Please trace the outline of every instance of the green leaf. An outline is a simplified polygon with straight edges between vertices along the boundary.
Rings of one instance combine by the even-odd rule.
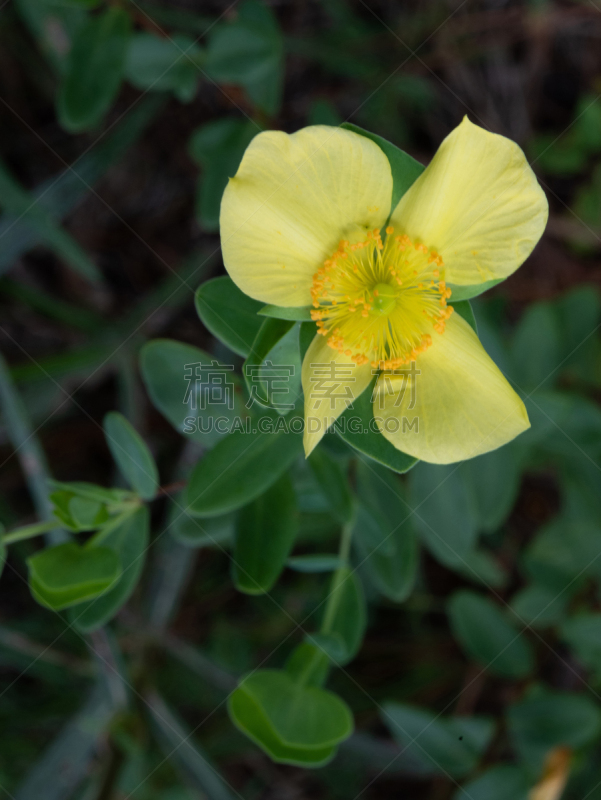
[[[263,321],[252,345],[251,351],[243,366],[245,380],[250,397],[257,401],[260,405],[273,408],[281,414],[287,414],[294,406],[302,392],[301,381],[301,365],[299,347],[299,337],[300,325],[290,321],[268,318]]]
[[[109,505],[122,503],[131,500],[135,500],[135,495],[129,490],[114,488],[109,489],[89,482],[80,481],[66,482],[62,482],[54,480],[49,480],[50,487],[58,491],[63,492],[103,504]]]
[[[277,581],[292,547],[298,530],[298,513],[295,494],[290,479],[285,475],[254,501],[240,510],[237,517],[232,563],[232,574],[233,582],[239,590],[249,594],[260,594],[269,591]]]
[[[556,308],[550,302],[539,302],[529,306],[519,323],[514,333],[511,348],[513,366],[510,374],[520,388],[539,388],[543,383],[547,389],[554,384],[559,373],[556,369],[560,362],[560,336],[559,319]]]
[[[576,591],[588,577],[600,577],[601,563],[598,557],[601,550],[601,529],[597,522],[573,521],[559,517],[543,527],[528,547],[522,559],[525,570],[530,577],[542,586],[556,593],[565,592],[567,598]]]
[[[286,566],[295,571],[303,573],[313,573],[332,572],[341,567],[343,563],[338,555],[334,554],[309,554],[305,555],[301,555],[288,558]]]
[[[577,658],[586,668],[591,670],[597,676],[601,675],[601,613],[581,613],[563,622],[560,629],[560,636],[574,651]]]
[[[163,99],[157,95],[141,99],[113,128],[90,149],[78,157],[76,165],[48,178],[31,192],[35,205],[56,222],[69,214],[112,165],[120,159],[130,146],[134,143],[163,106]],[[2,242],[0,253],[0,272],[4,272],[14,264],[22,254],[45,240],[43,228],[32,227],[30,218],[6,213],[0,220],[0,235]],[[39,16],[39,3],[35,10]]]
[[[343,120],[333,103],[325,98],[322,97],[313,99],[308,117],[308,121],[310,125],[325,125],[335,127],[341,126]]]
[[[66,57],[68,53],[65,48],[65,42],[70,43],[78,31],[89,17],[84,8],[79,9],[67,3],[55,2],[51,0],[18,0],[14,4],[14,8],[30,32],[38,47],[53,69],[59,73],[63,71]]]
[[[390,472],[379,465],[360,461],[357,467],[357,485],[359,497],[361,501],[353,534],[353,541],[357,549],[361,564],[365,565],[366,571],[372,583],[381,594],[395,602],[401,602],[409,596],[416,581],[419,562],[418,542],[413,528],[410,509],[404,498],[404,488]]]
[[[43,550],[28,559],[30,589],[35,599],[42,605],[56,611],[76,604],[100,595],[112,586],[122,573],[119,559],[114,551],[106,547],[90,548],[82,548],[73,541]]]
[[[103,279],[101,274],[90,258],[73,237],[61,228],[59,223],[54,220],[51,213],[37,203],[35,199],[14,179],[4,165],[0,163],[0,204],[11,216],[16,217],[32,232],[37,240],[50,248],[73,269],[88,280],[99,282]]]
[[[278,425],[278,418],[265,412],[261,423],[269,422],[273,432],[265,433],[257,427],[248,433],[239,429],[234,430],[201,459],[192,473],[187,491],[187,505],[191,514],[202,517],[216,516],[238,509],[255,499],[272,485],[286,470],[300,454],[302,449],[302,438],[299,434],[288,431],[284,425]],[[280,417],[279,422],[285,423]]]
[[[557,595],[557,592],[546,587],[534,583],[517,592],[511,599],[511,608],[521,624],[538,629],[555,625],[563,619],[569,598],[566,594]]]
[[[335,637],[340,647],[339,651],[335,659],[339,667],[353,659],[361,647],[366,627],[366,605],[362,586],[354,571],[348,567],[344,567],[334,573],[328,596],[336,593],[336,603],[326,606],[320,633]]]
[[[221,364],[203,351],[190,345],[167,339],[156,339],[146,344],[140,352],[140,367],[143,380],[154,406],[163,414],[178,432],[210,448],[223,437],[229,426],[236,417],[244,413],[238,389],[239,381],[233,373],[233,364]],[[221,430],[214,423],[216,418],[221,418],[225,423]]]
[[[379,431],[374,422],[374,412],[372,398],[373,391],[377,377],[374,382],[345,410],[335,423],[333,428],[341,439],[360,453],[398,473],[403,473],[409,470],[417,463],[417,459],[396,449]]]
[[[49,498],[51,502],[53,514],[68,529],[74,532],[93,530],[108,520],[108,514],[105,505],[97,500],[79,496],[70,491],[61,490],[50,493]]]
[[[129,15],[121,8],[113,6],[97,16],[92,17],[78,33],[73,42],[67,61],[66,71],[58,96],[58,115],[61,125],[67,130],[74,133],[88,129],[97,124],[108,110],[119,92],[125,66],[125,61],[131,26]]]
[[[283,307],[271,305],[264,305],[257,313],[261,316],[270,317],[285,320],[304,321],[308,321],[312,320],[311,313],[312,306],[298,307]]]
[[[203,57],[202,51],[191,38],[176,33],[170,38],[147,33],[139,33],[133,35],[130,39],[125,66],[125,77],[132,85],[141,90],[162,91],[171,91],[183,102],[190,102],[195,95],[198,83],[202,74],[198,67]]]
[[[499,765],[490,768],[473,780],[468,782],[453,795],[453,800],[528,800],[531,784],[523,770],[518,767],[512,766]]]
[[[88,632],[97,629],[112,619],[129,598],[138,584],[144,565],[149,542],[149,529],[150,523],[149,512],[146,507],[141,507],[122,521],[114,525],[108,525],[102,529],[87,543],[86,548],[96,549],[96,540],[105,548],[110,548],[118,556],[122,569],[122,573],[115,585],[99,597],[80,605],[70,613],[70,620],[81,631]]]
[[[251,119],[223,118],[206,123],[197,129],[190,139],[189,148],[190,156],[203,168],[199,181],[197,199],[197,215],[203,228],[207,231],[217,231],[219,227],[219,220],[221,200],[229,179],[235,176],[245,151],[254,137],[262,128]]]
[[[469,300],[463,300],[459,301],[452,301],[448,304],[453,307],[456,313],[458,313],[472,328],[476,334],[478,333],[477,324],[473,310]]]
[[[269,115],[276,114],[280,106],[283,77],[284,45],[277,21],[270,8],[254,0],[248,0],[237,7],[238,15],[234,22],[215,26],[209,38],[205,68],[208,74],[218,82],[243,86],[252,102]]]
[[[481,717],[443,717],[428,710],[397,703],[385,703],[381,718],[402,748],[407,750],[417,763],[428,769],[433,774],[445,774],[454,778],[461,778],[474,770],[487,747],[494,732],[494,725],[492,721]]]
[[[303,361],[310,345],[317,333],[317,327],[315,322],[311,321],[312,322],[301,322],[299,338],[300,351],[301,361]]]
[[[296,647],[286,662],[286,671],[295,683],[300,685],[322,687],[326,680],[330,665],[330,659],[322,649],[306,640]]]
[[[481,584],[487,588],[502,588],[506,585],[509,578],[507,571],[491,553],[483,549],[475,549],[466,554],[453,566],[453,570],[457,573],[465,577],[469,581]]]
[[[99,502],[81,497],[75,496],[69,500],[68,506],[71,517],[80,530],[91,530],[98,526],[99,521],[103,522],[108,519],[108,513],[103,505]]]
[[[314,474],[318,486],[326,499],[335,518],[342,524],[350,523],[354,514],[354,497],[347,476],[339,464],[326,453],[323,448],[317,448],[312,452],[307,461]]]
[[[350,711],[342,700],[329,691],[310,686],[306,687],[295,683],[288,673],[276,670],[261,670],[253,673],[244,679],[228,701],[228,710],[235,725],[265,751],[274,761],[308,767],[322,765],[331,759],[337,745],[352,733],[353,723]]]
[[[254,341],[264,321],[257,315],[262,305],[242,292],[229,277],[223,276],[206,282],[199,287],[195,296],[196,310],[205,327],[231,350],[239,355],[246,357],[251,353]]]
[[[117,412],[111,412],[104,416],[103,427],[107,444],[112,455],[122,474],[135,492],[142,498],[146,500],[151,500],[155,497],[159,484],[159,475],[154,459],[143,439],[123,415]]]
[[[514,506],[520,486],[523,464],[519,448],[510,444],[467,461],[460,466],[463,480],[468,487],[474,504],[479,529],[486,532],[493,532],[504,522]]]
[[[474,549],[477,536],[477,520],[473,499],[463,479],[461,472],[455,465],[443,466],[422,463],[411,472],[409,481],[411,505],[414,511],[414,524],[425,544],[438,561],[447,566],[454,568],[462,563],[463,557]]]
[[[598,737],[601,730],[601,712],[595,702],[585,695],[572,692],[561,692],[535,687],[538,691],[533,691],[530,696],[509,708],[507,715],[508,730],[517,754],[533,774],[538,777],[543,767],[545,759],[551,749],[558,746],[565,746],[576,749],[584,747]]]
[[[145,695],[145,705],[150,713],[153,724],[153,733],[162,752],[165,761],[174,766],[190,791],[186,789],[160,792],[155,796],[156,800],[191,800],[202,797],[208,800],[235,800],[240,795],[232,789],[212,761],[210,757],[195,740],[194,730],[190,730],[154,690],[149,690]],[[119,781],[120,791],[135,792],[142,778],[138,770],[133,769],[128,789]],[[135,760],[134,767],[139,764],[145,768],[148,762]],[[134,743],[132,748],[135,757],[141,753]],[[127,732],[128,717],[122,725]],[[126,762],[123,772],[127,773],[129,764]]]
[[[557,311],[559,316],[561,357],[560,368],[562,375],[567,375],[569,380],[589,385],[598,382],[595,374],[596,370],[591,370],[591,364],[598,363],[600,347],[598,337],[595,333],[601,319],[601,294],[595,285],[580,285],[562,295],[556,302]]]
[[[167,529],[176,540],[190,547],[208,547],[221,545],[231,542],[233,538],[235,518],[233,514],[201,519],[190,515],[185,506],[184,494],[182,493],[171,503]]]
[[[506,279],[494,279],[470,286],[466,286],[449,284],[452,293],[451,295],[452,299],[450,304],[453,305],[472,299],[482,294],[497,285],[503,282]]]
[[[73,532],[89,531],[99,528],[109,522],[111,515],[122,514],[128,506],[133,511],[139,504],[139,498],[133,493],[125,490],[115,489],[110,490],[90,483],[80,482],[63,483],[55,481],[49,481],[49,486],[57,489],[49,495],[53,515],[61,522],[64,527]]]
[[[421,174],[425,167],[402,150],[382,137],[372,133],[351,123],[345,122],[341,127],[363,136],[371,140],[380,147],[388,159],[392,171],[393,185],[391,203],[391,212],[395,209],[401,198]]]
[[[535,666],[534,654],[532,648],[523,631],[507,617],[499,607],[488,598],[468,590],[460,590],[452,596],[449,605],[449,614],[451,627],[456,638],[468,655],[492,673],[505,677],[519,679],[531,673]]]

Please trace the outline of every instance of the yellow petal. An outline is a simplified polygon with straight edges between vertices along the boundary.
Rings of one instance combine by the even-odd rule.
[[[341,239],[355,237],[360,232],[383,226],[390,212],[392,177],[389,163],[382,150],[369,139],[346,130],[327,126],[311,126],[291,135],[275,131],[263,132],[256,136],[247,149],[236,176],[229,181],[222,200],[220,222],[222,248],[225,267],[231,277],[243,292],[262,302],[284,306],[303,306],[311,303],[310,290],[313,274],[336,249]]]
[[[521,149],[509,139],[488,132],[465,119],[442,143],[430,164],[401,199],[391,218],[391,224],[399,231],[437,251],[444,261],[444,277],[447,282],[460,285],[472,285],[495,279],[505,278],[516,270],[531,252],[542,234],[548,217],[548,202]]]
[[[528,794],[528,800],[559,800],[562,796],[570,774],[571,750],[566,747],[560,746],[551,750],[546,757],[543,775],[540,781]]]
[[[378,382],[373,414],[381,432],[396,448],[429,463],[446,464],[468,459],[500,447],[528,428],[530,423],[523,403],[485,351],[473,330],[456,312],[448,320],[444,334],[433,333],[433,344],[416,358],[414,375],[381,375]]]
[[[328,429],[353,401],[357,399],[371,382],[373,369],[369,364],[358,366],[348,357],[329,347],[324,336],[316,335],[308,349],[303,362],[302,371],[302,383],[305,400],[305,426],[303,442],[306,456],[311,453]]]

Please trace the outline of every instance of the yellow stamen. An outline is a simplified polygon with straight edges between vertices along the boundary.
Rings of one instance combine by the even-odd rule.
[[[432,344],[432,332],[443,333],[448,318],[454,309],[446,305],[451,292],[441,277],[442,257],[422,243],[415,243],[405,234],[392,237],[393,227],[388,225],[386,243],[382,242],[379,228],[368,232],[364,241],[351,244],[343,239],[337,249],[315,273],[311,291],[314,310],[311,314],[318,327],[318,332],[326,337],[329,346],[351,358],[357,364],[371,363],[375,368],[394,369],[411,361]]]

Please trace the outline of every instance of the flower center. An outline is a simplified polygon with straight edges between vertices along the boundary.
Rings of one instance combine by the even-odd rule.
[[[432,332],[444,333],[446,321],[454,309],[446,303],[452,292],[439,277],[443,261],[439,254],[420,243],[414,243],[405,235],[394,236],[394,227],[388,226],[384,244],[379,229],[368,232],[364,241],[353,243],[343,239],[336,251],[314,275],[311,291],[313,303],[312,317],[317,323],[319,333],[327,337],[328,344],[358,364],[371,363],[373,368],[393,369],[408,363],[432,344]]]

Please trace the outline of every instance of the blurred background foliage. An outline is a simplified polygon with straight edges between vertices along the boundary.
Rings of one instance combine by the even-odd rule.
[[[201,325],[193,306],[197,284],[223,272],[217,234],[220,196],[250,139],[260,130],[352,121],[388,138],[425,163],[463,115],[521,144],[548,195],[552,214],[543,240],[518,274],[473,303],[480,337],[527,404],[533,428],[503,450],[451,468],[419,464],[402,479],[388,473],[379,484],[359,469],[355,479],[364,515],[357,523],[355,558],[360,561],[381,531],[405,520],[391,546],[358,570],[366,601],[368,629],[356,659],[330,681],[354,712],[358,729],[327,767],[313,771],[274,764],[231,725],[223,705],[237,678],[259,664],[281,667],[324,595],[323,576],[297,561],[266,596],[237,593],[230,577],[230,529],[213,530],[213,547],[183,521],[169,527],[170,506],[163,495],[152,504],[152,548],[141,582],[113,624],[86,636],[68,625],[67,616],[37,607],[28,593],[25,562],[39,546],[28,540],[11,546],[0,589],[0,796],[17,800],[177,800],[243,798],[429,798],[433,800],[599,800],[601,796],[601,335],[601,10],[595,3],[347,0],[104,2],[100,0],[13,0],[0,6],[0,346],[7,363],[0,364],[1,433],[0,518],[8,529],[48,515],[41,477],[115,484],[114,467],[101,430],[104,414],[116,408],[144,434],[166,485],[184,479],[199,452],[170,426],[165,408],[147,393],[137,365],[141,346],[159,336],[198,346],[227,362],[232,354]],[[296,554],[335,551],[338,520],[311,472],[300,464],[294,481],[303,520]],[[333,460],[345,458],[335,440],[326,445]]]

